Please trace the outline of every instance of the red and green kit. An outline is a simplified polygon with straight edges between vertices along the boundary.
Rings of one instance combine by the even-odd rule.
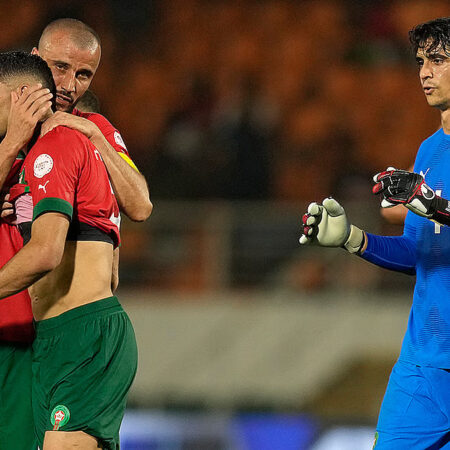
[[[71,222],[67,240],[77,240],[102,241],[111,242],[116,246],[120,243],[119,231],[120,217],[118,205],[103,162],[100,153],[89,140],[79,132],[60,126],[51,131],[37,141],[25,159],[23,175],[21,182],[28,187],[32,195],[33,203],[33,210],[32,221],[47,212],[59,212],[67,215]]]

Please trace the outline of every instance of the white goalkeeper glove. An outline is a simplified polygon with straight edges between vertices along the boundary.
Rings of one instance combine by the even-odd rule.
[[[303,217],[303,233],[299,240],[300,244],[313,244],[328,247],[342,247],[351,253],[356,253],[360,251],[365,241],[365,235],[363,231],[350,223],[349,222],[344,209],[337,201],[332,198],[327,198],[323,200],[322,205],[314,202],[309,205],[307,212]]]

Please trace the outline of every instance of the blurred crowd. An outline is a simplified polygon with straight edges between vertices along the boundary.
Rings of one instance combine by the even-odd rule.
[[[81,19],[97,30],[103,41],[102,62],[91,87],[100,99],[102,111],[121,131],[136,162],[149,180],[152,198],[188,199],[253,199],[304,200],[334,193],[348,194],[354,178],[367,177],[390,164],[405,168],[411,165],[419,143],[439,126],[439,116],[428,108],[418,81],[414,58],[409,49],[407,33],[415,24],[440,16],[450,16],[450,6],[447,0],[358,0],[162,0],[127,2],[116,0],[81,1],[25,0],[17,3],[2,1],[0,48],[4,50],[21,48],[27,50],[36,44],[41,30],[50,19],[67,16]]]

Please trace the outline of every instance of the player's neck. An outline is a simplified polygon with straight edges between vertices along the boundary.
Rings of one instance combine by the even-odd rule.
[[[39,123],[38,123],[35,129],[32,137],[26,146],[27,147],[25,149],[27,154],[30,149],[31,149],[36,142],[40,135],[41,128],[41,124]]]
[[[441,125],[443,129],[445,134],[450,135],[450,108],[449,108],[444,111],[441,112]]]

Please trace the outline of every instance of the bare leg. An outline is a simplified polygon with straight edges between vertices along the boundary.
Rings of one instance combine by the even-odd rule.
[[[46,431],[43,446],[43,450],[93,450],[101,448],[98,443],[97,439],[81,431],[68,432],[56,431]]]

